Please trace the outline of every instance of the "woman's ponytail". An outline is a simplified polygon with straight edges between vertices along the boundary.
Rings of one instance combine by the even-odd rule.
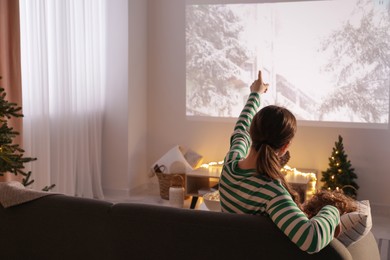
[[[272,147],[266,144],[262,144],[259,149],[256,163],[257,167],[257,172],[260,173],[273,180],[279,180],[286,189],[290,194],[295,203],[300,207],[301,206],[299,194],[289,185],[284,176],[281,172],[281,166],[280,162],[279,157]]]
[[[296,117],[288,110],[278,106],[271,106],[273,105],[262,108],[254,117],[250,129],[250,134],[252,141],[252,147],[258,152],[256,165],[258,173],[272,180],[279,180],[291,195],[294,201],[300,206],[299,196],[297,192],[292,189],[281,172],[281,168],[280,159],[278,153],[284,146],[290,143],[294,136],[296,131]]]

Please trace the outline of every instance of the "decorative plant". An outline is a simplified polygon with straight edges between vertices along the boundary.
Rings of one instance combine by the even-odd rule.
[[[350,160],[347,159],[347,155],[344,150],[343,139],[339,134],[338,142],[335,142],[335,146],[333,149],[331,157],[329,159],[329,168],[325,171],[322,172],[322,179],[320,180],[324,182],[323,189],[334,190],[339,190],[345,193],[345,195],[356,198],[359,187],[354,180],[358,178],[354,171],[354,168],[352,168]]]
[[[21,174],[23,176],[22,183],[25,187],[26,186],[30,185],[35,181],[31,179],[31,171],[26,172],[24,169],[24,164],[33,161],[37,160],[37,158],[28,157],[24,157],[24,150],[17,144],[12,141],[16,138],[20,133],[14,130],[12,127],[8,126],[8,121],[12,118],[16,118],[23,117],[21,110],[22,108],[15,103],[10,102],[6,100],[6,93],[4,89],[0,87],[0,176],[2,176],[7,172],[11,173],[15,175]],[[48,191],[55,187],[54,183],[52,185],[44,187],[42,191]]]

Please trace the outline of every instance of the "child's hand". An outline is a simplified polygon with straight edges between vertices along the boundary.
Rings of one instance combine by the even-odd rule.
[[[254,81],[250,87],[251,92],[256,92],[262,94],[267,92],[269,85],[269,84],[263,82],[261,71],[259,71],[258,74],[258,79]]]

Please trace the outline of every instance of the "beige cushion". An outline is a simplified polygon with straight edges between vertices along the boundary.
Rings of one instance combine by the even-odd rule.
[[[371,230],[372,226],[372,221],[370,205],[368,200],[364,200],[362,201],[357,201],[358,207],[357,211],[349,213],[342,215],[340,221],[342,228],[341,234],[337,237],[345,246],[349,246],[358,241],[362,238]]]

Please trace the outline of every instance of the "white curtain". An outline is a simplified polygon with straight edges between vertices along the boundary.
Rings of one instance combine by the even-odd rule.
[[[37,161],[28,164],[32,171],[32,177],[35,181],[33,188],[40,189],[47,185],[52,184],[56,185],[53,191],[76,196],[84,197],[103,198],[101,183],[102,119],[104,107],[105,73],[105,0],[20,0],[23,111],[24,115],[24,142],[25,156],[38,157]]]

